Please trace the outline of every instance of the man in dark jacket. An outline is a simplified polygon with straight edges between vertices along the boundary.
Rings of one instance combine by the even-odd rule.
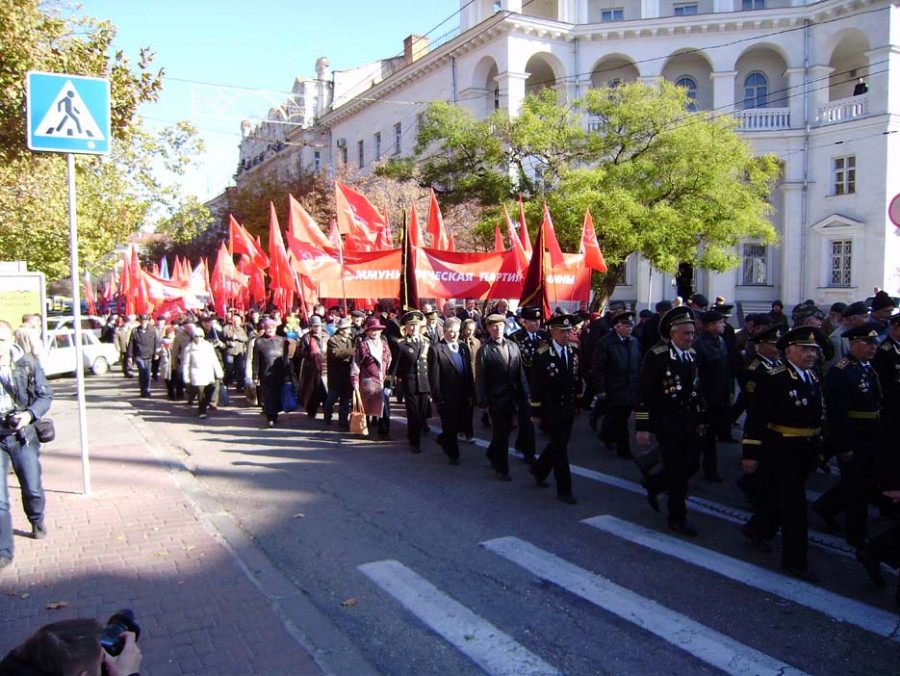
[[[138,369],[140,392],[140,397],[151,397],[150,386],[151,370],[153,357],[161,350],[161,342],[155,328],[150,325],[150,317],[147,313],[139,316],[140,325],[132,331],[129,340],[127,354],[131,361]]]
[[[429,341],[418,333],[425,322],[423,313],[415,309],[405,314],[401,321],[407,336],[398,343],[397,358],[392,368],[393,382],[396,388],[402,390],[407,414],[407,431],[409,443],[413,453],[421,453],[421,436],[427,425],[427,420],[430,415],[430,387],[428,369],[428,353],[431,348]]]
[[[655,308],[656,312],[654,316],[648,319],[642,332],[640,344],[642,356],[658,343],[660,339],[659,330],[659,325],[662,318],[668,311],[672,309],[672,303],[668,300],[663,300],[656,303]]]
[[[595,416],[604,415],[599,437],[610,449],[614,444],[618,457],[631,458],[628,423],[635,404],[641,356],[638,342],[632,336],[634,312],[625,312],[613,318],[613,330],[598,342],[592,360],[591,379],[596,393]]]
[[[475,393],[475,386],[470,353],[465,343],[459,342],[460,320],[455,317],[444,320],[443,328],[444,339],[428,350],[428,370],[430,381],[431,395],[441,418],[442,432],[437,439],[447,455],[451,465],[458,465],[460,453],[457,436],[462,428],[463,420],[471,420]]]
[[[717,438],[730,437],[731,416],[730,407],[732,402],[733,382],[729,353],[723,336],[725,324],[725,316],[717,310],[710,310],[700,315],[702,330],[700,335],[693,345],[695,351],[699,378],[707,410],[707,433],[701,443],[703,459],[703,475],[706,480],[718,483],[723,482],[718,472],[717,455]]]
[[[20,485],[24,510],[32,526],[32,535],[36,540],[45,537],[44,513],[45,499],[42,485],[39,452],[40,446],[33,423],[49,411],[52,400],[52,391],[39,364],[25,356],[13,342],[13,329],[9,323],[0,320],[0,570],[11,564],[14,549],[7,476],[11,463]]]
[[[509,437],[511,433],[513,417],[522,406],[528,406],[529,390],[519,349],[515,343],[505,338],[504,333],[506,318],[503,314],[491,314],[484,320],[490,338],[480,348],[476,356],[476,382],[478,407],[489,411],[492,424],[492,438],[487,455],[495,471],[495,476],[502,481],[510,481],[508,458]]]
[[[531,383],[531,369],[533,361],[539,349],[549,344],[551,338],[548,332],[540,328],[543,315],[543,308],[536,306],[527,306],[521,309],[521,316],[523,327],[511,335],[509,339],[516,343],[519,349],[526,378]],[[519,410],[518,421],[518,433],[515,443],[515,448],[523,454],[526,463],[531,464],[535,462],[536,445],[535,438],[535,430],[530,415],[530,411],[523,408]]]
[[[352,392],[350,376],[351,367],[356,348],[353,333],[353,321],[349,318],[340,318],[337,323],[336,331],[328,340],[326,344],[327,378],[327,394],[323,407],[324,424],[331,425],[335,401],[339,402],[338,413],[338,423],[343,428],[348,427],[348,422]]]

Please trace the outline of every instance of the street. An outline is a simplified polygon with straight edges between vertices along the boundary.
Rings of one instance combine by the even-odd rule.
[[[95,392],[132,399],[146,441],[181,460],[214,504],[232,516],[271,563],[351,642],[374,671],[389,674],[541,674],[731,673],[892,674],[900,657],[900,616],[893,607],[894,574],[887,575],[890,591],[874,589],[840,537],[814,534],[810,560],[821,581],[817,586],[800,582],[779,573],[779,548],[767,556],[750,549],[737,524],[748,507],[734,484],[739,466],[737,444],[726,445],[720,455],[722,485],[694,479],[689,513],[701,536],[692,540],[668,535],[664,515],[651,511],[638,484],[637,466],[602,448],[581,417],[570,447],[578,506],[557,502],[554,488],[537,488],[520,459],[511,460],[513,482],[497,482],[483,455],[488,431],[476,420],[476,445],[463,444],[461,466],[450,466],[430,435],[420,456],[408,452],[403,425],[393,421],[392,442],[378,443],[352,437],[298,412],[284,416],[274,430],[239,397],[201,423],[183,403],[167,402],[158,389],[153,399],[138,400],[136,383],[110,375],[90,381]],[[822,491],[832,480],[817,474],[809,489]],[[811,529],[825,527],[812,516]]]

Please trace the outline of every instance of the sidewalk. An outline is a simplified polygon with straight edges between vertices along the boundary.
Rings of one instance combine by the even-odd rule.
[[[96,617],[102,622],[120,608],[131,607],[142,629],[143,675],[228,674],[316,675],[324,673],[301,644],[303,633],[278,608],[284,597],[274,598],[245,574],[245,566],[197,507],[162,459],[156,456],[147,437],[153,431],[134,416],[126,392],[121,374],[87,378],[88,418],[92,495],[82,496],[82,475],[74,379],[52,380],[56,399],[50,412],[57,429],[57,440],[44,447],[42,457],[48,537],[39,541],[31,539],[15,476],[6,477],[10,487],[16,550],[13,565],[0,572],[0,650],[3,654],[43,624],[72,617]]]

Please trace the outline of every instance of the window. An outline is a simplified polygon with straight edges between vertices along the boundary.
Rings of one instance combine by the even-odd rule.
[[[833,158],[833,195],[855,194],[855,156]]]
[[[851,286],[852,274],[852,240],[833,240],[831,243],[831,261],[829,286],[834,287],[847,287]]]
[[[395,138],[394,147],[394,154],[398,156],[401,152],[402,134],[402,126],[400,122],[399,122],[394,125],[394,134]]]
[[[744,11],[765,9],[765,0],[742,0],[742,4],[741,9]]]
[[[381,133],[377,131],[374,135],[374,158],[376,161],[380,158],[382,153],[381,138]]]
[[[768,257],[768,248],[765,244],[744,243],[742,253],[742,271],[741,284],[745,286],[751,286],[766,285],[768,281],[768,273],[767,269]]]
[[[682,77],[675,82],[676,86],[684,88],[686,91],[689,102],[686,108],[691,112],[696,112],[697,83],[692,77]]]
[[[698,3],[685,3],[683,4],[674,4],[674,16],[679,16],[696,15],[698,12]]]
[[[601,22],[607,22],[624,21],[624,8],[617,8],[605,9],[601,11]]]
[[[357,150],[358,155],[357,159],[358,163],[358,166],[361,170],[365,165],[365,160],[364,141],[359,139]]]
[[[743,109],[763,108],[767,108],[767,79],[765,75],[759,72],[754,72],[747,76],[744,85]]]
[[[317,150],[314,153],[314,170],[317,172],[321,170],[321,152]]]
[[[340,148],[341,153],[340,157],[341,159],[341,163],[345,165],[348,163],[348,150],[346,146],[344,146]]]

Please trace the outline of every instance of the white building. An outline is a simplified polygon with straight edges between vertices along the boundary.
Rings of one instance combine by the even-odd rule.
[[[866,298],[876,286],[896,295],[900,289],[900,229],[888,220],[888,203],[900,190],[900,37],[900,6],[887,0],[559,0],[460,0],[460,32],[447,42],[429,45],[423,39],[408,37],[404,61],[377,77],[360,79],[334,96],[336,104],[318,116],[314,130],[325,147],[318,150],[320,163],[355,162],[363,173],[384,155],[403,156],[413,152],[417,117],[434,98],[453,101],[484,117],[497,107],[516,115],[526,94],[550,83],[565,100],[577,97],[590,88],[630,79],[652,82],[662,77],[687,87],[698,109],[733,114],[756,152],[776,154],[784,164],[784,178],[772,196],[774,225],[781,239],[777,246],[743,244],[741,267],[723,275],[685,268],[681,279],[650,270],[646,262],[631,259],[615,297],[645,305],[690,290],[741,302],[748,308],[780,297],[788,306],[810,297],[822,304]],[[303,166],[308,166],[310,129],[295,129],[286,138],[303,150]],[[867,84],[868,93],[853,95],[859,77]]]

